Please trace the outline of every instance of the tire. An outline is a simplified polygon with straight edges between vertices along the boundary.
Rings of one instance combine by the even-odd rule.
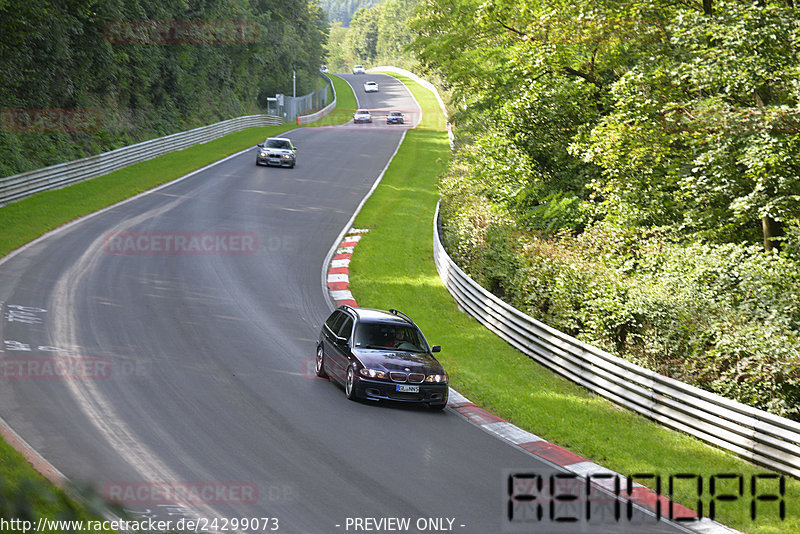
[[[430,409],[434,411],[443,411],[446,406],[446,404],[429,404]]]
[[[345,387],[345,391],[346,397],[350,400],[357,400],[355,388],[355,369],[353,365],[350,365],[347,370],[346,374]]]
[[[317,347],[317,352],[315,368],[316,376],[322,378],[327,378],[328,376],[324,368],[324,352],[322,346]]]
[[[289,168],[292,169],[295,167],[296,163],[296,162],[293,161],[290,165]]]

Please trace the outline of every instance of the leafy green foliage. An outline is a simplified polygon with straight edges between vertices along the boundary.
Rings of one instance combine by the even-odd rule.
[[[297,72],[297,89],[300,94],[314,90],[328,29],[324,14],[314,1],[282,2],[275,0],[213,0],[199,4],[145,0],[122,2],[33,0],[22,5],[0,4],[0,61],[5,69],[0,81],[0,110],[93,109],[100,118],[99,126],[68,131],[22,131],[6,124],[0,130],[0,175],[8,175],[93,154],[135,142],[250,113],[264,113],[267,96],[291,92],[293,67]],[[247,31],[225,34],[216,42],[200,39],[183,39],[170,44],[140,44],[141,34],[108,32],[124,26],[139,28],[156,22],[196,24],[221,31],[239,26]],[[162,36],[157,32],[149,35],[151,42]]]
[[[527,0],[426,0],[413,25],[418,34],[411,46],[426,69],[440,78],[450,93],[451,120],[456,127],[456,155],[441,183],[446,236],[450,250],[472,277],[507,301],[558,328],[657,371],[770,411],[799,419],[800,353],[797,348],[800,320],[797,309],[800,223],[800,98],[800,15],[791,2],[723,0],[695,4],[669,1],[624,3],[610,0],[581,4]]]
[[[549,236],[519,230],[512,219],[464,189],[456,193],[445,183],[443,211],[446,241],[451,255],[474,279],[512,305],[558,329],[650,369],[756,407],[800,420],[800,347],[797,330],[800,323],[800,262],[779,253],[762,254],[756,245],[676,244],[655,231],[626,229],[606,223],[587,227],[577,239],[567,232]]]
[[[412,68],[416,64],[408,50],[414,34],[409,24],[422,0],[386,0],[372,7],[359,9],[355,12],[347,29],[340,23],[335,23],[332,27],[327,45],[328,65],[336,71],[349,71],[355,63],[368,66],[381,64]]]
[[[328,13],[328,19],[332,22],[338,22],[346,28],[350,26],[354,13],[360,9],[373,7],[379,4],[383,0],[320,0],[319,4],[324,11]]]
[[[346,46],[352,51],[354,59],[360,63],[372,63],[377,56],[378,24],[378,19],[380,8],[374,8],[372,9],[361,9],[357,11],[352,18],[351,25],[346,38]]]
[[[640,63],[625,73],[610,90],[615,105],[598,126],[571,147],[574,153],[603,167],[603,176],[591,186],[606,199],[599,211],[624,223],[679,225],[682,233],[698,232],[700,237],[717,241],[757,240],[756,222],[765,217],[789,223],[798,214],[800,190],[798,159],[800,144],[800,117],[794,79],[800,65],[797,43],[800,38],[800,20],[794,10],[776,6],[758,7],[740,2],[718,2],[714,17],[683,10],[665,28],[670,37],[669,46],[656,49],[651,61]]]
[[[0,441],[0,462],[3,466],[0,470],[0,517],[7,521],[18,520],[18,525],[28,520],[34,526],[40,518],[58,521],[102,521],[106,513],[111,512],[121,516],[124,511],[115,507],[111,509],[96,492],[89,488],[70,485],[67,492],[53,485],[32,469],[25,458],[3,441]],[[112,532],[109,528],[97,532]],[[7,531],[20,530],[8,528]]]

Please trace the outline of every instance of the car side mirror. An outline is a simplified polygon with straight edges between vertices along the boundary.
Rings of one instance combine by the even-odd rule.
[[[262,148],[264,147],[264,144],[263,143],[259,143],[257,146],[257,147]]]
[[[441,346],[437,345],[433,345],[430,352],[437,353],[441,352]]]
[[[345,337],[341,337],[337,336],[335,340],[336,344],[342,346],[346,345],[348,340]]]

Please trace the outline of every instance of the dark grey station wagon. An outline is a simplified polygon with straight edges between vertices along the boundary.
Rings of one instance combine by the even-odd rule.
[[[348,399],[387,400],[427,404],[434,409],[444,409],[448,399],[448,377],[440,362],[432,355],[442,349],[436,345],[431,347],[416,324],[406,315],[396,310],[383,311],[372,309],[341,306],[332,313],[322,326],[317,347],[316,374],[320,377],[328,377],[342,385]]]

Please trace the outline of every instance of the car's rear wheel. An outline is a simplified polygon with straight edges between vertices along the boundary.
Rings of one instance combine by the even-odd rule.
[[[345,387],[345,391],[346,395],[349,400],[356,400],[355,383],[356,378],[355,375],[355,369],[353,365],[348,367],[346,374]]]
[[[315,366],[316,376],[322,378],[327,378],[327,374],[324,368],[324,352],[322,346],[319,346],[317,350],[316,362]]]
[[[442,411],[446,406],[446,404],[429,404],[429,406],[432,410],[437,411]]]

